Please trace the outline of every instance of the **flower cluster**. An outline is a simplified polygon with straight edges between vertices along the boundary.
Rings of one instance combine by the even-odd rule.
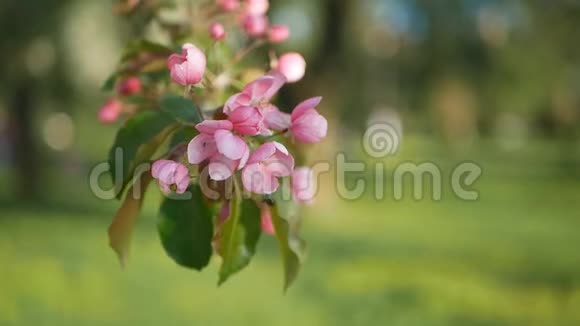
[[[115,11],[125,16],[135,15],[158,25],[170,40],[170,44],[165,45],[145,40],[135,40],[128,45],[118,66],[103,88],[114,93],[100,109],[98,116],[101,123],[110,124],[123,118],[127,119],[117,134],[109,157],[117,198],[125,198],[109,230],[110,243],[123,263],[126,259],[130,234],[147,188],[153,180],[167,196],[160,207],[159,234],[166,253],[179,265],[198,270],[208,265],[213,254],[221,255],[220,284],[246,266],[254,254],[260,235],[264,233],[276,236],[284,257],[286,286],[292,282],[304,254],[298,232],[301,218],[296,215],[296,204],[308,204],[313,201],[316,189],[314,171],[306,166],[300,145],[320,143],[328,134],[328,122],[317,110],[323,98],[314,97],[304,100],[292,109],[278,106],[276,96],[286,84],[298,82],[305,77],[307,66],[305,59],[297,52],[282,53],[279,57],[270,51],[269,70],[244,69],[245,57],[258,47],[286,41],[292,35],[286,25],[271,24],[267,16],[270,5],[268,0],[220,0],[190,3],[186,15],[176,15],[181,21],[164,21],[169,15],[161,15],[162,10],[186,10],[185,6],[161,6],[157,1],[117,0],[118,5]],[[151,173],[137,177],[138,168],[153,161]],[[225,49],[244,43],[240,49]]]
[[[200,165],[208,168],[209,178],[215,181],[223,181],[232,177],[237,171],[241,171],[241,179],[245,190],[254,194],[267,195],[276,192],[279,186],[279,178],[290,177],[295,200],[302,203],[311,202],[313,195],[313,172],[305,167],[295,168],[295,161],[292,155],[282,143],[273,140],[261,141],[274,136],[286,136],[293,142],[311,144],[320,142],[327,134],[327,121],[316,109],[323,98],[317,97],[306,100],[295,107],[291,114],[282,111],[271,102],[284,84],[296,82],[303,78],[306,68],[306,62],[299,53],[288,53],[283,55],[273,64],[274,68],[270,73],[249,83],[238,93],[231,96],[223,106],[223,113],[226,118],[221,120],[206,120],[194,126],[199,133],[189,144],[187,150],[187,161],[193,165]],[[218,6],[225,11],[239,11],[243,28],[250,37],[264,37],[273,42],[280,42],[286,40],[290,33],[286,26],[269,24],[266,14],[269,4],[267,0],[217,0]],[[182,54],[172,54],[168,60],[168,66],[172,80],[179,85],[186,86],[198,84],[203,80],[207,62],[205,54],[195,45],[189,43],[182,46]],[[177,177],[173,174],[183,170],[185,166],[178,169],[170,165],[163,166],[175,173],[157,173],[156,177],[165,192],[171,184],[177,185],[176,192],[185,191],[177,182]],[[224,39],[226,34],[223,25],[214,22],[210,27],[210,34],[213,39],[218,40]],[[258,137],[252,141],[251,137]]]
[[[189,144],[186,152],[189,164],[207,166],[210,179],[217,181],[223,181],[232,177],[236,171],[241,171],[241,180],[246,191],[256,194],[267,195],[276,192],[279,186],[279,178],[291,177],[294,197],[297,202],[308,203],[313,199],[313,172],[305,167],[295,168],[295,159],[284,145],[274,140],[262,141],[274,136],[286,136],[293,142],[310,144],[320,142],[327,134],[327,121],[316,109],[323,98],[317,97],[306,100],[295,107],[291,114],[283,112],[271,102],[274,97],[286,82],[285,76],[275,70],[249,83],[238,93],[231,96],[223,106],[223,113],[226,118],[221,120],[206,120],[194,126],[199,133]],[[169,57],[168,63],[173,81],[181,85],[191,85],[201,82],[205,67],[206,59],[202,52],[192,44],[185,44],[181,55],[175,54]],[[159,169],[168,169],[167,173],[154,174],[166,192],[172,184],[177,186],[176,192],[185,191],[186,187],[180,186],[176,174],[186,168],[178,169],[172,165],[164,165]],[[252,152],[251,147],[255,144],[259,144]]]

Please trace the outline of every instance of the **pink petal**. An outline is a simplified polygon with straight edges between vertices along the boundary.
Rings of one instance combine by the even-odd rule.
[[[232,130],[233,126],[231,122],[227,120],[204,120],[204,121],[196,125],[196,129],[201,132],[207,134],[213,135],[218,130]]]
[[[173,164],[174,162],[175,161],[167,160],[159,160],[155,162],[154,162],[152,166],[152,170],[151,175],[152,173],[153,178],[158,179],[162,170],[169,164]]]
[[[258,163],[253,163],[255,164],[250,164],[245,167],[242,172],[242,182],[245,190],[249,192],[255,193],[259,193],[261,189],[262,178],[263,179],[266,172],[264,171],[262,166]]]
[[[277,150],[278,151],[285,155],[289,155],[289,152],[286,147],[282,144],[278,142],[274,141],[271,143],[273,143]]]
[[[268,171],[264,169],[263,164],[258,163],[248,165],[243,169],[242,174],[242,180],[244,187],[247,191],[252,192],[258,194],[271,194],[275,192],[279,187],[279,183],[277,179],[271,175]]]
[[[271,87],[263,94],[263,99],[266,101],[270,101],[279,91],[284,85],[287,81],[286,77],[282,74],[278,72],[272,71],[274,72],[270,72],[267,76],[273,78],[273,82]]]
[[[250,83],[244,88],[243,93],[251,96],[252,102],[257,102],[270,101],[278,92],[285,83],[286,81],[285,77],[281,74],[275,72],[268,75],[261,77],[254,81]]]
[[[271,208],[268,205],[264,204],[261,207],[261,228],[264,233],[272,235],[275,234],[275,229],[273,224],[271,212]]]
[[[291,132],[296,139],[301,142],[306,143],[316,143],[320,141],[327,136],[328,123],[326,119],[315,110],[310,110],[309,112],[303,115],[294,122],[292,124],[291,128]]]
[[[248,162],[248,164],[260,163],[271,157],[275,154],[277,149],[273,142],[269,142],[262,145],[255,150],[250,156]]]
[[[239,162],[238,169],[240,169],[244,168],[248,161],[250,155],[250,151],[248,147],[247,148],[247,149],[242,157]]]
[[[159,161],[155,162],[152,171],[152,175],[158,180],[161,190],[165,193],[170,193],[172,184],[176,186],[176,193],[184,193],[189,185],[189,172],[187,168],[183,165],[174,161],[164,160]]]
[[[172,81],[182,86],[187,86],[188,84],[188,73],[187,71],[188,67],[187,62],[183,62],[185,63],[174,65],[171,69],[170,74]]]
[[[300,80],[304,77],[306,70],[306,62],[304,58],[300,54],[295,52],[292,52],[281,55],[278,60],[278,64],[275,70],[283,74],[289,83],[294,83]]]
[[[230,114],[229,119],[234,125],[234,130],[240,134],[250,136],[254,136],[260,133],[263,127],[263,116],[261,112],[258,108],[254,107],[240,107],[234,111]]]
[[[230,114],[239,107],[242,106],[249,106],[251,103],[251,97],[247,94],[242,93],[238,93],[230,97],[226,102],[224,106],[224,110],[223,110],[226,115]]]
[[[249,36],[254,37],[260,37],[264,35],[267,31],[269,26],[269,22],[268,17],[262,14],[256,14],[258,15],[250,14],[246,14],[243,19],[243,26],[245,31]]]
[[[205,60],[203,63],[199,63],[188,61],[180,65],[175,66],[179,67],[184,70],[184,73],[186,85],[190,85],[197,84],[202,81],[205,70]]]
[[[175,178],[175,174],[177,166],[176,162],[171,161],[171,162],[167,164],[159,171],[158,178],[159,182],[165,184],[170,185],[174,184]]]
[[[221,181],[226,180],[232,176],[237,166],[236,162],[228,159],[222,155],[218,155],[211,159],[209,166],[209,175],[211,179],[217,181]]]
[[[111,99],[105,103],[98,113],[99,121],[104,124],[108,124],[117,121],[123,109],[123,103],[116,99]]]
[[[293,195],[296,201],[300,203],[311,203],[313,200],[316,192],[316,188],[313,169],[302,167],[295,170],[292,175],[292,189]]]
[[[169,195],[172,191],[170,187],[170,184],[162,183],[164,182],[159,181],[159,185],[162,192]]]
[[[288,26],[284,25],[272,25],[269,30],[268,33],[268,38],[270,42],[275,43],[280,43],[286,41],[290,36],[290,30]]]
[[[219,130],[215,132],[215,139],[218,151],[220,153],[232,160],[240,160],[248,149],[247,145],[243,139],[239,137],[234,135],[231,131],[223,130]]]
[[[118,85],[117,89],[119,93],[120,94],[124,96],[129,96],[140,92],[142,88],[142,86],[141,82],[139,78],[134,76],[126,79]]]
[[[262,110],[264,117],[264,125],[268,128],[276,130],[284,130],[288,129],[291,123],[291,116],[288,114],[280,111],[275,105],[269,105]]]
[[[277,142],[272,142],[276,148],[276,152],[269,158],[263,162],[267,171],[272,175],[278,177],[283,177],[290,176],[294,168],[294,159],[289,153],[285,146]]]
[[[269,8],[269,0],[245,0],[245,11],[247,14],[256,15],[265,15]]]
[[[238,9],[240,5],[240,4],[239,0],[217,0],[217,3],[220,8],[225,11],[233,11]]]
[[[291,116],[293,121],[299,118],[307,112],[314,109],[319,105],[322,100],[322,97],[315,97],[308,99],[297,105],[293,111]]]
[[[168,69],[171,70],[175,65],[179,65],[185,62],[186,60],[186,56],[177,54],[173,54],[169,56],[168,61]]]
[[[187,189],[189,185],[190,179],[189,174],[189,170],[184,165],[180,164],[178,164],[175,172],[174,179],[174,183],[176,186],[176,193],[181,194],[183,194]]]
[[[183,47],[184,54],[186,55],[187,61],[198,64],[198,65],[203,66],[205,70],[206,61],[206,57],[204,53],[198,48],[194,45],[190,43],[186,43]]]
[[[245,94],[249,95],[252,101],[260,101],[272,86],[274,83],[274,79],[269,76],[263,76],[246,85],[242,92]]]
[[[261,113],[260,112],[257,108],[248,106],[243,106],[245,107],[240,107],[233,112],[232,113],[228,118],[230,122],[234,124],[238,123],[242,123],[255,117],[261,117]]]
[[[220,23],[212,23],[209,28],[209,32],[210,36],[213,40],[218,41],[224,40],[226,36],[226,32],[224,26]]]
[[[187,151],[188,155],[188,161],[192,164],[199,164],[215,154],[217,151],[217,149],[214,138],[210,135],[205,134],[201,134],[197,136],[189,143]]]
[[[174,82],[183,86],[196,84],[200,82],[203,78],[207,64],[205,54],[192,44],[184,44],[182,51],[182,55],[173,54],[168,59],[168,67],[170,70],[171,77]]]
[[[262,191],[258,193],[260,194],[272,194],[276,192],[278,190],[279,186],[279,182],[277,178],[273,176],[265,180],[266,181],[263,185]]]

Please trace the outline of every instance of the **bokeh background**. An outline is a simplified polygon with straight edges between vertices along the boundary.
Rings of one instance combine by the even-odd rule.
[[[252,265],[221,288],[216,288],[217,260],[202,274],[177,267],[161,250],[155,227],[159,196],[152,190],[134,238],[131,263],[122,271],[107,244],[106,229],[119,202],[98,200],[88,189],[88,175],[92,166],[104,160],[118,126],[102,126],[96,121],[97,111],[106,98],[99,87],[114,67],[132,26],[111,14],[111,1],[33,0],[5,0],[0,2],[0,325],[225,325],[546,325],[580,325],[580,41],[580,2],[573,0],[272,0],[271,20],[292,26],[293,38],[279,50],[294,49],[304,53],[310,65],[306,79],[285,89],[280,101],[288,108],[304,98],[320,94],[326,98],[321,109],[332,123],[330,139],[312,150],[311,161],[334,160],[337,152],[367,164],[369,171],[348,176],[350,188],[358,178],[370,184],[362,199],[347,201],[337,196],[333,173],[326,175],[317,204],[306,211],[303,234],[309,243],[309,256],[297,284],[286,294],[282,295],[282,272],[274,239],[264,238]],[[435,162],[444,174],[443,200],[414,200],[408,187],[404,201],[393,200],[392,173],[399,162]],[[366,126],[381,120],[398,126],[403,138],[398,154],[378,160],[367,156],[361,147]],[[448,189],[453,168],[464,160],[477,163],[484,173],[473,187],[481,195],[477,201],[462,201]],[[374,200],[373,166],[385,163],[385,200]]]

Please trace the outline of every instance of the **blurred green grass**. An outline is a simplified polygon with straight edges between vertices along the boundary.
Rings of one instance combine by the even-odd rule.
[[[441,202],[388,199],[378,202],[369,197],[349,202],[323,198],[319,205],[307,213],[304,234],[309,243],[309,257],[297,284],[283,296],[281,267],[273,239],[263,238],[259,252],[250,267],[220,288],[216,288],[218,260],[214,260],[208,270],[198,273],[180,268],[163,254],[155,232],[155,200],[150,201],[135,233],[131,260],[127,270],[121,270],[107,245],[106,230],[114,203],[71,206],[64,210],[14,206],[3,210],[0,221],[0,325],[156,325],[167,323],[174,325],[200,324],[275,325],[576,325],[580,322],[580,239],[578,235],[580,199],[577,179],[560,173],[559,163],[538,146],[537,150],[523,153],[518,160],[506,160],[506,155],[484,151],[470,158],[482,163],[484,174],[476,186],[482,196],[477,202],[462,202],[446,191]],[[67,197],[75,186],[68,181]],[[447,158],[450,167],[456,160]]]

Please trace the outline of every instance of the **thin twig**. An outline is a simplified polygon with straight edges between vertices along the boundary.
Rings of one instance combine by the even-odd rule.
[[[263,39],[258,39],[251,44],[247,47],[243,49],[239,52],[237,53],[232,62],[231,65],[234,66],[244,59],[244,58],[254,50],[267,43]]]

